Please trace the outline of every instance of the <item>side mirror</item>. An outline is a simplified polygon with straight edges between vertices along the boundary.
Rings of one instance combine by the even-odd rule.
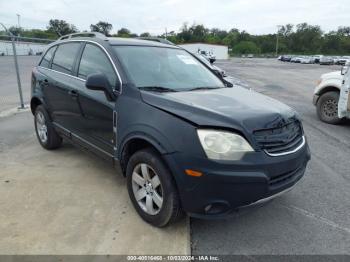
[[[349,67],[347,66],[343,66],[341,69],[341,75],[345,75],[347,72]]]
[[[102,73],[94,73],[96,74],[92,74],[88,75],[86,82],[86,87],[91,90],[103,91],[105,94],[108,101],[114,101],[116,97],[116,95],[114,94],[112,86],[110,85],[108,80],[106,76]]]
[[[229,82],[223,78],[223,81],[226,86],[227,87],[232,88],[233,86],[234,85],[230,82]]]

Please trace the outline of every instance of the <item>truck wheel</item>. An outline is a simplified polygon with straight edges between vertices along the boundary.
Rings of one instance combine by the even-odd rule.
[[[157,227],[163,227],[178,220],[182,214],[178,193],[175,186],[175,182],[170,172],[159,155],[155,150],[149,148],[147,149],[141,150],[132,155],[128,162],[126,171],[127,177],[127,186],[129,195],[134,206],[139,215],[147,222]]]
[[[338,116],[338,110],[339,92],[333,91],[329,92],[322,94],[317,103],[317,114],[321,121],[331,124],[339,124],[341,121]]]
[[[46,149],[50,150],[55,149],[61,146],[62,142],[62,139],[58,134],[54,128],[51,122],[48,114],[44,107],[40,105],[36,107],[34,115],[34,121],[36,134],[40,144]]]

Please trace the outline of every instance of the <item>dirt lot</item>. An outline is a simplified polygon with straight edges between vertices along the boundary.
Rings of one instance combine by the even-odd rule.
[[[143,246],[147,253],[186,252],[187,239],[185,222],[164,231],[151,228],[140,220],[131,207],[126,194],[124,180],[115,176],[113,169],[106,167],[104,162],[80,151],[69,145],[54,153],[48,153],[39,147],[33,133],[33,126],[30,112],[0,119],[0,211],[0,253],[59,253],[101,253],[133,252]],[[349,163],[350,149],[350,126],[349,122],[339,126],[326,125],[318,120],[311,100],[315,83],[321,74],[341,68],[337,66],[303,65],[278,62],[271,59],[233,59],[229,61],[219,61],[215,63],[230,74],[245,80],[257,91],[277,99],[295,108],[303,119],[304,127],[312,152],[312,158],[303,181],[287,194],[262,207],[236,214],[226,219],[214,221],[191,219],[191,241],[193,254],[242,254],[247,256],[255,254],[350,254],[350,167]],[[0,57],[1,97],[0,109],[16,106],[16,79],[13,70],[8,66],[12,61]],[[20,60],[25,97],[29,98],[29,81],[31,66],[36,63],[37,57],[27,57]],[[146,246],[151,240],[159,243]],[[125,237],[128,243],[123,245]]]

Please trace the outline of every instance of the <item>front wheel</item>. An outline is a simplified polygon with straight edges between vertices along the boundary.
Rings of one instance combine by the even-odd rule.
[[[317,113],[321,121],[331,124],[338,124],[342,121],[341,120],[338,116],[338,110],[339,92],[333,91],[325,93],[324,93],[319,99],[317,103]]]
[[[128,193],[135,208],[139,215],[147,222],[157,227],[163,227],[179,219],[182,214],[178,193],[175,184],[175,182],[170,172],[159,155],[155,150],[149,148],[147,149],[141,150],[132,155],[127,165],[127,181]]]

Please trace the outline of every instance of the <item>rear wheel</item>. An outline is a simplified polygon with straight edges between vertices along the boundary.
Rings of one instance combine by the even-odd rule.
[[[48,114],[44,107],[40,105],[36,107],[34,115],[34,121],[36,134],[40,144],[46,149],[50,150],[55,149],[61,146],[62,142],[62,139],[58,134],[54,128],[51,122]]]
[[[178,193],[172,176],[170,172],[159,155],[155,150],[150,148],[141,150],[132,155],[127,166],[127,182],[128,192],[134,206],[139,215],[147,222],[158,227],[163,227],[179,219],[182,214]]]
[[[331,124],[338,124],[342,121],[341,120],[338,116],[338,110],[339,92],[333,91],[325,93],[324,93],[319,99],[317,103],[317,113],[321,121]]]

